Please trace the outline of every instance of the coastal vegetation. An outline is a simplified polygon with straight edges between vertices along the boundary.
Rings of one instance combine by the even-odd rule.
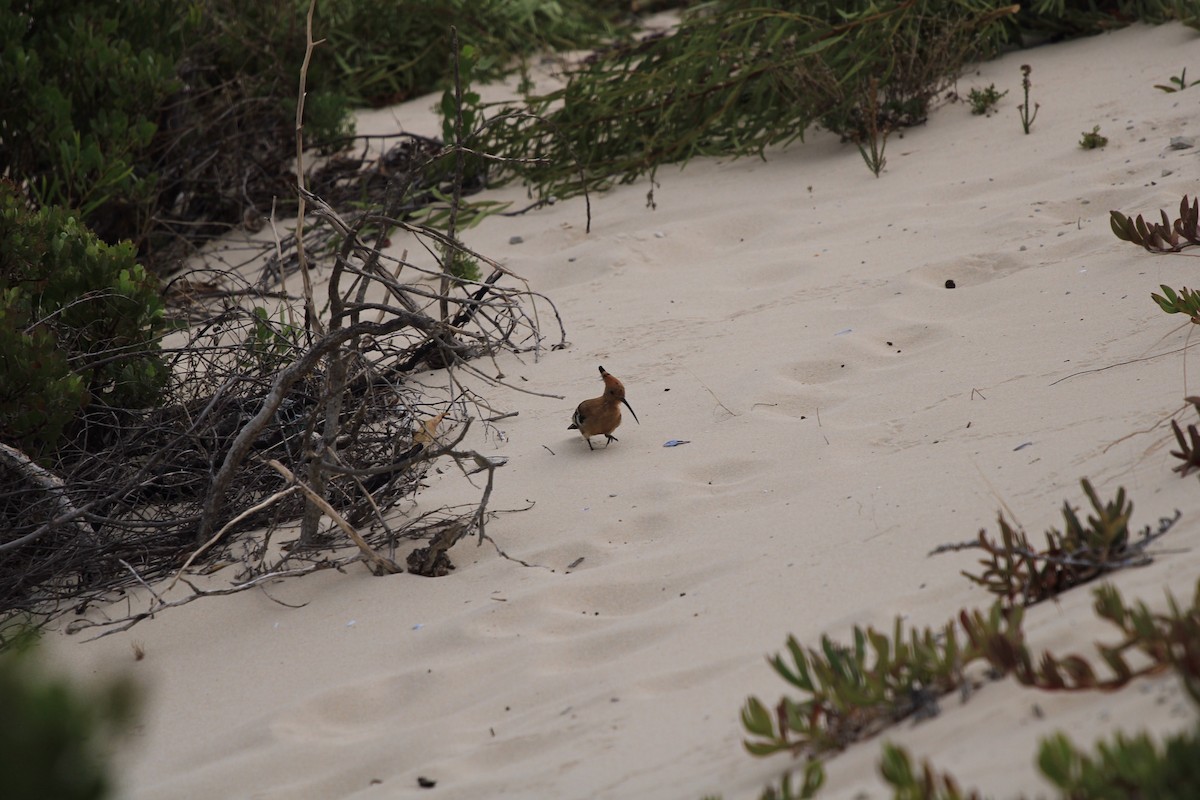
[[[887,138],[902,127],[922,123],[968,63],[1027,40],[1106,31],[1119,19],[1095,4],[1047,0],[1025,8],[982,0],[912,0],[679,4],[679,26],[639,37],[622,2],[477,3],[439,0],[417,14],[389,2],[325,4],[285,0],[248,9],[222,0],[197,0],[180,16],[174,3],[5,2],[0,29],[9,112],[0,117],[0,157],[4,161],[3,354],[4,519],[15,521],[1,545],[0,604],[4,614],[25,614],[175,573],[179,564],[217,557],[229,533],[306,509],[303,543],[314,544],[315,500],[298,484],[272,485],[279,475],[305,474],[317,497],[342,494],[344,533],[371,519],[384,539],[357,538],[357,556],[387,572],[378,543],[398,541],[382,514],[415,485],[430,456],[459,452],[438,438],[457,416],[459,436],[470,422],[464,395],[435,401],[396,389],[413,369],[462,367],[479,354],[544,347],[546,338],[528,304],[548,301],[511,280],[494,260],[463,247],[457,232],[498,208],[467,196],[498,180],[523,179],[541,202],[649,176],[649,204],[659,166],[708,155],[756,156],[820,126],[853,143],[876,176],[884,170]],[[347,114],[353,105],[393,102],[441,87],[442,138],[405,133],[379,158],[347,155],[356,138]],[[276,236],[259,244],[264,267],[256,283],[216,265],[177,275],[182,257],[237,226],[253,233],[269,221]],[[562,87],[541,94],[527,72],[528,56],[549,47],[595,47],[564,70]],[[1122,2],[1120,20],[1198,22],[1185,2]],[[390,231],[414,232],[439,259],[435,272],[384,252]],[[484,104],[474,87],[514,69],[525,73],[518,102]],[[346,440],[364,460],[335,478],[312,447]],[[314,258],[331,266],[329,306],[315,306],[309,266]],[[397,277],[405,270],[435,278],[436,290],[416,297]],[[304,287],[296,306],[265,288],[290,276]],[[256,563],[246,580],[280,571],[251,544]],[[372,283],[396,302],[381,308],[364,300]],[[289,212],[301,216],[294,229],[279,233],[276,220]],[[484,514],[476,508],[463,529],[482,533]],[[382,413],[397,402],[408,411],[398,418]]]
[[[1147,548],[1168,532],[1181,515],[1163,519],[1134,536],[1129,525],[1134,507],[1121,487],[1112,501],[1102,501],[1086,478],[1080,482],[1094,512],[1082,519],[1070,503],[1063,503],[1063,529],[1048,529],[1043,550],[1035,547],[1024,532],[1000,515],[998,541],[982,530],[975,541],[939,546],[932,554],[980,548],[982,572],[961,574],[998,597],[987,612],[965,609],[939,629],[906,628],[898,616],[891,634],[855,626],[850,647],[823,635],[819,647],[805,647],[789,636],[786,653],[769,658],[770,666],[799,696],[783,696],[773,708],[752,696],[741,711],[747,752],[760,757],[783,751],[805,759],[803,767],[787,770],[778,783],[763,790],[762,800],[815,798],[824,782],[823,760],[854,742],[882,734],[903,720],[937,716],[940,698],[957,691],[964,702],[987,682],[1012,676],[1021,685],[1044,691],[1114,691],[1141,677],[1168,672],[1175,674],[1195,708],[1200,711],[1200,580],[1188,607],[1167,593],[1166,612],[1155,612],[1142,602],[1128,604],[1114,586],[1105,583],[1094,591],[1094,614],[1120,631],[1119,642],[1097,645],[1100,665],[1080,654],[1035,656],[1024,640],[1024,609],[1118,570],[1146,565],[1152,560]],[[1118,733],[1086,753],[1060,732],[1041,741],[1035,761],[1041,773],[1065,798],[1190,797],[1200,791],[1200,724],[1157,742],[1145,733]],[[927,759],[917,766],[906,749],[884,741],[879,772],[897,798],[956,800],[980,797],[976,791],[964,791],[951,773],[937,770]],[[1175,220],[1160,209],[1161,223],[1110,211],[1111,229],[1117,237],[1157,254],[1174,254],[1200,243],[1197,202],[1184,196]],[[1200,295],[1184,287],[1178,291],[1165,285],[1151,298],[1166,314],[1185,313],[1193,324],[1200,323]],[[1184,431],[1173,417],[1170,423],[1179,448],[1170,454],[1181,461],[1173,470],[1184,476],[1200,465],[1200,431],[1194,423]],[[1187,397],[1187,403],[1200,414],[1200,397]]]
[[[968,100],[973,115],[988,116],[1000,99],[1007,95],[1008,91],[998,92],[994,83],[983,89],[973,88],[968,93]]]
[[[493,208],[464,198],[492,182],[524,180],[539,202],[648,178],[650,205],[659,167],[705,156],[759,156],[821,127],[854,144],[878,177],[889,134],[924,121],[967,64],[1026,41],[1094,33],[1136,20],[1198,22],[1193,5],[1179,0],[1002,4],[980,0],[906,0],[682,4],[680,27],[651,37],[634,34],[623,3],[438,1],[420,6],[364,0],[320,7],[313,36],[313,3],[286,0],[249,6],[220,0],[133,3],[1,0],[0,92],[10,104],[0,116],[0,344],[0,476],[0,618],[23,630],[70,610],[81,614],[73,629],[120,630],[184,602],[361,561],[379,575],[400,571],[395,552],[405,542],[426,542],[405,565],[418,574],[446,574],[449,548],[469,534],[483,542],[493,476],[503,463],[459,446],[473,422],[486,426],[486,399],[467,389],[444,399],[423,395],[403,380],[416,369],[471,369],[479,355],[562,346],[564,331],[543,330],[533,305],[548,302],[455,234]],[[1167,528],[1132,538],[1123,491],[1106,504],[1084,483],[1096,515],[1081,521],[1069,505],[1043,551],[1001,517],[999,541],[980,535],[985,571],[971,577],[1000,597],[985,611],[965,611],[939,629],[854,630],[851,647],[825,637],[816,648],[792,640],[771,666],[799,695],[774,706],[749,698],[742,715],[751,751],[824,755],[905,718],[934,712],[939,695],[980,687],[980,668],[1047,690],[1111,690],[1142,674],[1174,669],[1197,698],[1200,599],[1155,613],[1103,586],[1095,608],[1123,637],[1094,658],[1032,654],[1020,629],[1024,607],[1146,557],[1141,545]],[[1070,796],[1117,785],[1145,768],[1172,781],[1197,759],[1194,733],[1159,747],[1143,737],[1119,738],[1090,757],[1059,736],[1042,746],[1041,769]],[[396,102],[441,89],[442,138],[405,133],[381,160],[346,154],[359,144],[349,110]],[[181,261],[231,229],[251,230],[298,213],[296,226],[265,244],[272,254],[254,279],[211,265],[178,275]],[[390,517],[439,457],[487,477],[480,500],[397,523]],[[543,92],[526,80],[520,101],[486,105],[471,85],[495,79],[546,47],[597,49],[565,72],[563,87]],[[1184,199],[1179,220],[1149,223],[1112,212],[1115,234],[1156,253],[1198,244],[1195,203]],[[884,776],[911,796],[958,796],[953,780],[891,747],[884,752]],[[121,619],[89,620],[87,608],[133,588],[150,590],[151,606]],[[439,259],[436,271],[386,253],[389,233],[412,232]],[[238,582],[225,591],[190,586],[186,570],[220,562],[240,563]],[[1154,299],[1164,311],[1200,320],[1200,294],[1166,287]],[[1174,424],[1183,474],[1200,465],[1200,432]],[[52,686],[50,715],[76,736],[74,707]],[[1020,115],[1027,135],[1038,112],[1026,66]],[[281,555],[271,536],[301,518],[296,550]],[[813,758],[797,783],[802,797],[820,788],[821,761]],[[329,305],[315,302],[310,267],[326,267]],[[148,587],[172,577],[192,590],[172,600]],[[290,278],[300,300],[267,288]],[[400,279],[401,273],[433,282],[434,292]],[[366,300],[372,286],[389,300]]]

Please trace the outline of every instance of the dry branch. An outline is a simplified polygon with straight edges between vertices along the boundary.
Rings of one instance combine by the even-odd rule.
[[[55,519],[14,540],[0,544],[0,552],[14,549],[30,542],[52,529],[56,524],[69,524],[74,526],[80,536],[94,536],[95,532],[81,519],[83,512],[75,507],[68,495],[63,481],[60,477],[39,465],[23,452],[6,444],[0,443],[0,463],[14,471],[47,496],[56,515]]]
[[[383,323],[362,323],[330,333],[317,342],[301,357],[278,373],[270,391],[263,400],[259,411],[240,431],[227,452],[221,467],[215,475],[203,507],[201,522],[197,534],[197,543],[206,540],[215,526],[224,504],[225,495],[241,464],[255,440],[271,420],[283,401],[287,392],[297,381],[311,373],[324,355],[352,337],[365,334],[381,337],[409,326],[425,329],[432,326],[432,321],[420,315],[403,315]]]
[[[433,559],[445,569],[448,547],[473,532],[483,540],[497,461],[460,446],[471,426],[464,397],[491,410],[485,399],[450,374],[451,398],[429,392],[410,377],[420,369],[460,366],[468,378],[499,386],[501,379],[474,367],[469,360],[503,351],[539,353],[545,346],[537,307],[550,308],[559,333],[551,348],[565,347],[565,331],[553,303],[494,260],[412,217],[451,176],[431,161],[446,152],[440,143],[407,137],[379,159],[346,167],[335,158],[309,175],[301,166],[293,187],[305,212],[290,234],[271,212],[272,240],[230,243],[193,271],[174,277],[165,293],[179,328],[163,348],[171,376],[164,408],[90,410],[76,434],[41,464],[10,448],[0,452],[0,622],[17,614],[37,620],[111,601],[132,587],[149,605],[118,620],[79,619],[71,631],[102,625],[114,632],[196,598],[245,590],[278,579],[364,560],[375,572],[398,572],[396,549],[404,541],[435,540]],[[469,487],[479,501],[413,517],[410,502],[431,465],[444,455],[464,464],[464,478],[487,470],[486,485]],[[430,270],[386,251],[393,230],[410,235],[442,265]],[[446,275],[444,259],[454,250],[491,267],[483,282]],[[238,577],[228,589],[196,589],[186,575],[233,564]],[[316,307],[311,279],[321,269],[329,278],[327,310]],[[169,601],[155,585],[163,580],[188,583],[193,594]],[[437,418],[453,432],[422,439],[422,419]],[[286,277],[298,270],[307,281],[300,297],[288,295]],[[305,78],[302,72],[295,134],[301,149]],[[297,539],[295,524],[308,504],[316,511]],[[338,197],[338,207],[304,186],[308,183]],[[327,515],[337,527],[320,533],[315,522]],[[307,55],[315,47],[310,4]],[[281,490],[279,474],[294,482]],[[246,201],[266,208],[257,194]]]
[[[365,560],[376,575],[385,574],[394,574],[404,571],[390,559],[381,556],[373,550],[359,532],[352,526],[318,493],[298,480],[294,474],[276,460],[271,459],[268,464],[278,472],[291,484],[299,488],[314,503],[340,527],[361,551]]]

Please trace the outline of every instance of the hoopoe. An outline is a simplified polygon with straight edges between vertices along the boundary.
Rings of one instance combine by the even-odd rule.
[[[636,414],[625,399],[625,390],[622,382],[606,371],[602,365],[598,369],[606,388],[602,396],[581,402],[574,413],[569,430],[579,430],[587,442],[590,449],[594,449],[589,438],[603,434],[606,438],[606,446],[617,438],[611,434],[621,423],[620,403],[629,409],[635,420],[640,424]]]

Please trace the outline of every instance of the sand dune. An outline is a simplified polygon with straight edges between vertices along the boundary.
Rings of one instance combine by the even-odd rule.
[[[490,219],[465,235],[469,246],[499,259],[558,304],[571,348],[498,363],[508,378],[565,400],[490,389],[495,404],[520,413],[475,447],[511,458],[498,477],[493,508],[535,507],[490,522],[489,534],[530,569],[464,542],[452,552],[458,571],[443,579],[322,574],[274,587],[272,596],[305,607],[290,610],[255,592],[195,603],[93,644],[51,635],[55,658],[87,673],[127,666],[146,681],[149,707],[123,761],[128,798],[646,798],[753,797],[790,762],[746,756],[737,713],[749,693],[773,703],[785,689],[764,662],[791,634],[813,643],[823,632],[845,640],[853,624],[890,625],[897,613],[920,625],[939,625],[963,607],[986,607],[989,597],[958,574],[975,562],[971,553],[926,557],[935,545],[972,538],[1005,503],[1033,535],[1058,522],[1062,501],[1083,502],[1078,480],[1089,476],[1103,497],[1127,486],[1139,526],[1183,510],[1156,563],[1113,579],[1126,594],[1160,605],[1164,586],[1189,598],[1200,564],[1195,479],[1173,475],[1165,420],[1188,392],[1181,353],[1124,364],[1181,347],[1186,333],[1148,299],[1161,283],[1194,284],[1192,257],[1154,257],[1112,237],[1107,211],[1153,212],[1197,191],[1198,149],[1167,150],[1171,136],[1197,134],[1200,88],[1168,95],[1153,88],[1200,55],[1195,32],[1171,24],[1023,51],[981,65],[958,86],[1008,89],[994,117],[973,117],[965,103],[942,106],[928,123],[887,142],[888,169],[876,180],[854,150],[822,132],[762,160],[708,161],[660,170],[654,212],[645,207],[646,184],[619,187],[593,200],[593,232],[585,235],[582,199],[517,217]],[[1037,695],[1008,681],[990,684],[964,705],[950,697],[935,720],[902,724],[884,734],[990,795],[1045,792],[1033,762],[1038,737],[1063,729],[1085,743],[1115,728],[1174,731],[1195,718],[1173,681],[1163,677],[1108,695]],[[1086,651],[1109,632],[1092,618],[1087,588],[1029,611],[1025,628],[1034,646]],[[600,393],[599,363],[623,380],[641,424],[627,416],[613,445],[592,452],[567,425],[576,402]],[[824,797],[882,797],[876,740],[833,758]],[[426,99],[360,120],[359,131],[430,118]],[[1030,63],[1039,114],[1027,137],[1017,117],[1021,63]],[[461,481],[434,483],[419,500],[431,508],[462,491]],[[1110,144],[1091,152],[1076,144],[1097,123]],[[142,642],[146,660],[133,664],[130,642]],[[516,186],[494,194],[521,199]]]

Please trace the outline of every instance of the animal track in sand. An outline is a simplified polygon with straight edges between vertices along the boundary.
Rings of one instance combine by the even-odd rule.
[[[462,630],[469,637],[493,641],[506,639],[514,652],[529,663],[529,669],[540,675],[568,673],[621,658],[657,645],[673,627],[667,622],[640,618],[659,604],[666,601],[666,597],[649,598],[649,593],[664,594],[645,586],[625,586],[611,593],[596,591],[562,592],[557,599],[548,599],[546,593],[509,603],[472,618]]]
[[[708,572],[693,570],[683,574],[672,574],[659,580],[629,581],[613,581],[610,574],[599,573],[575,576],[541,593],[538,599],[540,603],[572,618],[579,616],[607,619],[631,617],[654,610],[677,599],[682,590],[677,587],[693,585],[703,579]],[[659,560],[665,569],[672,561],[665,558]]]
[[[849,374],[855,372],[854,368],[849,366],[845,359],[836,358],[816,359],[794,362],[781,366],[778,371],[785,378],[803,386],[809,386],[835,382],[843,379]]]
[[[834,335],[834,339],[826,349],[834,354],[828,357],[802,360],[783,364],[776,371],[785,379],[807,388],[844,381],[870,371],[905,366],[904,356],[916,354],[949,339],[951,335],[949,328],[941,323],[906,322],[891,322],[885,318],[870,320],[862,326],[846,328]]]
[[[387,725],[387,721],[404,702],[401,676],[389,675],[360,681],[352,685],[330,689],[301,702],[297,706],[283,711],[268,724],[275,738],[296,742],[315,742],[349,744],[369,740],[379,735]]]
[[[758,290],[765,289],[777,296],[781,293],[781,289],[801,280],[811,280],[812,266],[805,261],[798,261],[793,248],[789,246],[775,251],[757,252],[755,260],[750,264],[740,267],[730,278],[726,288],[733,291]]]
[[[580,630],[568,638],[553,642],[542,643],[538,650],[535,670],[542,675],[574,674],[586,669],[603,665],[660,646],[667,635],[674,630],[674,626],[666,623],[642,623],[636,624],[627,622],[617,627],[593,631]]]
[[[934,348],[943,347],[952,340],[951,328],[940,323],[888,319],[885,315],[865,321],[863,326],[846,329],[826,342],[827,350],[835,354],[831,357],[800,360],[779,365],[775,370],[777,388],[759,397],[751,406],[752,413],[818,422],[819,415],[848,407],[864,410],[850,415],[850,419],[859,418],[867,425],[875,425],[897,413],[907,416],[912,410],[898,410],[889,405],[887,398],[898,382],[917,380],[909,374],[912,357]],[[945,398],[939,395],[932,404],[943,402]],[[805,344],[812,349],[815,345],[810,341]]]
[[[699,464],[684,470],[682,474],[691,485],[705,488],[734,488],[752,483],[757,485],[758,479],[770,470],[769,466],[760,460],[729,458],[719,458],[704,464]]]
[[[967,289],[1000,279],[1032,266],[1026,258],[1018,258],[1017,254],[997,253],[985,253],[964,256],[918,267],[907,273],[913,281],[924,286],[949,291]],[[954,281],[955,289],[949,290],[946,286],[947,279]]]
[[[703,665],[666,671],[640,678],[632,687],[634,694],[643,696],[658,697],[662,695],[687,690],[712,681],[744,667],[745,661],[740,658],[726,658]]]
[[[750,406],[750,413],[784,417],[795,420],[815,420],[819,410],[830,410],[842,404],[849,397],[846,392],[834,390],[830,387],[840,379],[847,377],[843,361],[830,359],[822,360],[815,359],[789,363],[780,366],[776,369],[778,388],[758,396]]]

